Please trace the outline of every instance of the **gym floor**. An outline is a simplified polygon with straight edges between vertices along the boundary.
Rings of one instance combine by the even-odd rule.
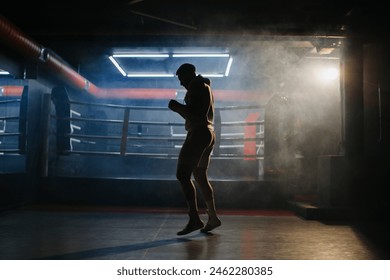
[[[89,207],[29,207],[31,208],[8,211],[0,214],[0,260],[44,260],[48,259],[95,260],[191,260],[195,259],[204,260],[248,260],[252,259],[275,260],[370,260],[389,259],[389,255],[384,248],[368,238],[353,226],[343,222],[331,223],[303,219],[286,210],[247,210],[243,211],[223,210],[218,211],[223,225],[207,235],[196,231],[184,236],[177,236],[176,232],[184,227],[187,222],[187,216],[184,209],[145,209]],[[206,221],[206,213],[201,213],[202,219]]]

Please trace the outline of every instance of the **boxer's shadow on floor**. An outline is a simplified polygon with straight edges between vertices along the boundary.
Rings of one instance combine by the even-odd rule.
[[[103,258],[112,255],[127,253],[135,251],[164,246],[181,243],[190,242],[190,239],[185,239],[174,238],[170,239],[158,240],[146,242],[134,244],[125,245],[109,247],[92,249],[83,251],[69,253],[56,255],[42,258],[40,259],[49,260],[77,260],[86,259]]]
[[[177,237],[169,239],[157,240],[152,241],[126,245],[116,246],[111,247],[99,248],[76,252],[61,254],[40,258],[38,259],[45,260],[77,260],[88,259],[103,258],[114,255],[153,248],[176,244],[181,244],[188,243],[192,242],[194,238],[202,236],[207,237],[212,235],[210,234],[199,234],[195,235],[190,235],[187,237]]]

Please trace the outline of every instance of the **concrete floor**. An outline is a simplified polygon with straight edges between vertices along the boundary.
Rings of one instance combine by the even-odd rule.
[[[187,216],[183,209],[136,209],[100,208],[48,209],[37,208],[11,211],[0,213],[0,260],[61,259],[81,260],[86,259],[123,260],[127,259],[146,260],[186,260],[190,259],[237,260],[263,259],[268,260],[369,260],[388,259],[389,256],[385,250],[373,243],[352,226],[344,223],[328,224],[312,220],[305,220],[288,211],[269,211],[265,210],[247,211],[219,211],[223,225],[209,234],[203,234],[198,231],[180,237],[175,234],[187,223]],[[202,218],[207,219],[202,212]]]

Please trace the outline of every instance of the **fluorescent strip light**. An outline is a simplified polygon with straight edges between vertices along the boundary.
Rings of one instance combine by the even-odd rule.
[[[233,59],[231,56],[229,59],[225,73],[226,78],[228,75],[229,75],[231,66],[233,61]]]
[[[0,75],[9,75],[10,73],[4,70],[1,70],[0,68]]]
[[[122,75],[125,76],[126,76],[126,72],[123,69],[118,63],[113,56],[109,56],[109,58],[111,61]]]
[[[211,74],[202,74],[202,76],[207,77],[215,77],[219,78],[220,77],[224,77],[224,75],[222,74],[215,74],[209,73]]]
[[[172,54],[172,57],[229,57],[229,54]]]
[[[174,74],[164,73],[136,73],[138,72],[131,73],[127,73],[124,68],[121,67],[119,63],[115,58],[119,57],[120,58],[167,58],[171,56],[168,54],[160,54],[154,53],[156,54],[146,53],[116,53],[108,57],[122,75],[126,77],[145,78],[171,77],[175,76]],[[229,75],[231,66],[234,59],[228,54],[216,53],[177,53],[172,55],[173,58],[186,58],[184,57],[193,58],[197,57],[202,58],[229,58],[224,74],[216,73],[211,73],[207,74],[203,73],[204,76],[211,77],[221,78]]]
[[[130,77],[142,77],[140,78],[145,77],[143,78],[152,77],[174,77],[174,75],[173,74],[159,73],[152,73],[148,74],[148,73],[143,74],[137,73],[139,74],[132,74],[130,73],[125,76]]]
[[[169,54],[143,54],[129,53],[125,53],[121,54],[120,53],[116,54],[113,54],[113,57],[119,57],[136,58],[165,58],[169,57]]]

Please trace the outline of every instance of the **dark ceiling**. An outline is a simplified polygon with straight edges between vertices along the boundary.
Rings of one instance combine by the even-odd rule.
[[[75,37],[116,36],[152,35],[177,34],[232,33],[243,32],[267,34],[295,35],[310,34],[328,35],[343,34],[353,20],[358,21],[361,29],[363,25],[370,25],[374,27],[373,21],[380,23],[384,20],[377,17],[385,16],[379,1],[325,0],[303,0],[299,1],[275,0],[250,1],[192,0],[181,1],[165,0],[124,0],[78,1],[71,0],[67,1],[52,1],[48,3],[44,1],[11,1],[6,9],[2,8],[3,14],[20,27],[24,31],[33,36]]]
[[[190,46],[203,47],[208,46],[227,47],[230,51],[237,52],[255,37],[260,37],[264,40],[287,40],[294,46],[297,56],[306,55],[319,42],[323,48],[330,44],[334,45],[337,39],[352,36],[358,36],[366,38],[376,38],[385,36],[387,19],[385,9],[368,1],[304,0],[300,1],[274,0],[207,1],[140,0],[125,0],[79,1],[53,1],[49,3],[34,1],[14,1],[2,10],[2,15],[35,41],[52,50],[94,83],[98,83],[110,76],[100,68],[107,70],[107,57],[116,51],[128,48],[168,48],[171,52],[173,48]],[[245,63],[251,60],[241,59]],[[235,48],[229,48],[233,43]],[[122,83],[126,83],[122,76]]]

